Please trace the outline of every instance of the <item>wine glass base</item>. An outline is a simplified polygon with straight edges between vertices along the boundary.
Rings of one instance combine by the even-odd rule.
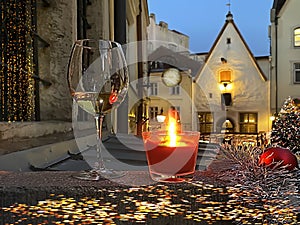
[[[114,179],[122,177],[127,174],[126,173],[125,171],[117,171],[104,168],[105,169],[101,169],[97,170],[95,169],[88,171],[83,171],[78,174],[72,176],[74,177],[74,178],[82,180],[86,180],[95,181],[107,179]]]

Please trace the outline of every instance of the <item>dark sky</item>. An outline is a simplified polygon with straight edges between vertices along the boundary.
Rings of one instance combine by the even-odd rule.
[[[216,38],[225,22],[226,16],[229,10],[228,4],[229,0],[148,0],[149,9],[149,13],[154,13],[156,16],[156,23],[163,21],[169,24],[169,29],[178,31],[189,36],[190,38],[190,50],[192,53],[205,52],[209,51]],[[233,15],[234,20],[238,28],[255,56],[264,56],[269,55],[269,46],[268,27],[270,24],[270,11],[274,0],[231,0],[230,10]]]

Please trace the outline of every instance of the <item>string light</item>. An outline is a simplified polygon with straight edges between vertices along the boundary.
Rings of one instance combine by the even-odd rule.
[[[0,9],[1,21],[1,29],[0,48],[1,52],[0,71],[0,121],[29,121],[34,119],[35,115],[35,110],[34,81],[32,78],[32,74],[34,74],[34,65],[33,60],[34,56],[33,45],[33,40],[30,32],[35,29],[33,21],[33,13],[35,9],[35,0],[27,0],[23,1],[15,0],[7,0],[1,2]]]
[[[291,97],[288,97],[285,101],[280,111],[273,124],[271,135],[271,143],[274,145],[278,145],[282,147],[288,148],[294,152],[295,153],[299,152],[300,150],[299,148],[300,144],[300,128],[299,130],[300,122],[300,110]]]

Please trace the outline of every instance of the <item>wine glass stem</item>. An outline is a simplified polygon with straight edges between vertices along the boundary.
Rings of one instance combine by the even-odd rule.
[[[103,114],[98,114],[94,116],[95,120],[97,135],[97,160],[98,170],[102,170],[105,169],[104,163],[101,150],[102,136],[102,127],[104,116]]]

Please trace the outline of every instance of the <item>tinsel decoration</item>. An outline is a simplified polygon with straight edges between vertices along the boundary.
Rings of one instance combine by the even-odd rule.
[[[288,171],[284,167],[276,166],[277,169],[271,169],[259,165],[259,157],[266,150],[261,147],[226,145],[221,147],[220,158],[225,157],[238,165],[231,170],[227,170],[219,174],[220,179],[230,178],[229,182],[235,183],[235,194],[240,202],[255,209],[262,208],[268,212],[261,219],[257,220],[258,216],[253,215],[253,219],[252,223],[237,223],[240,224],[283,224],[299,224],[299,218],[300,192],[300,185],[299,181],[300,177],[300,170]]]
[[[272,129],[270,141],[273,146],[279,146],[290,149],[293,153],[300,153],[300,110],[294,102],[292,98],[288,97],[285,101],[281,109],[272,126]]]

